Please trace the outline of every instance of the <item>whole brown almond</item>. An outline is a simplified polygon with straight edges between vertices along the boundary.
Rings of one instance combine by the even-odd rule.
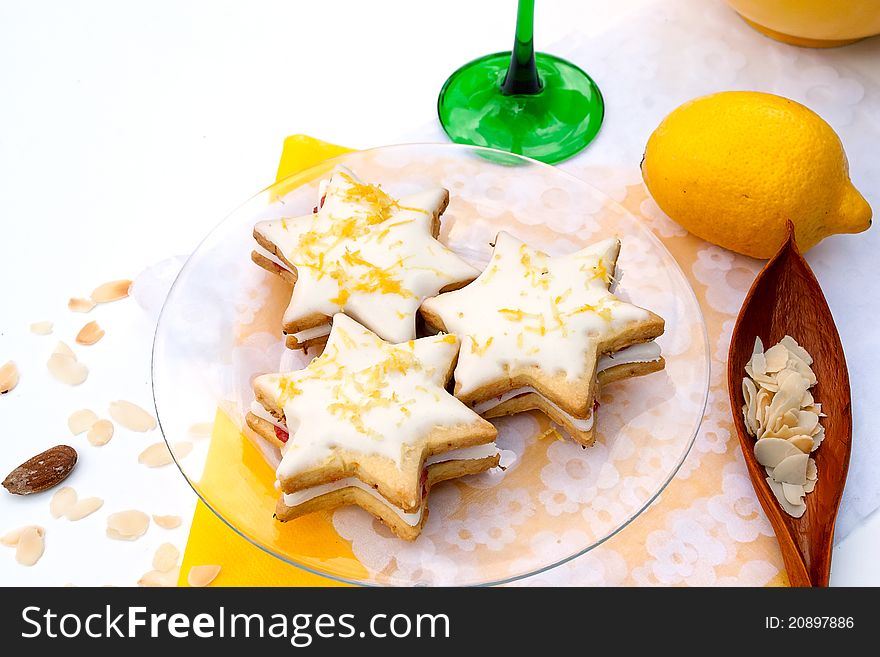
[[[57,445],[31,458],[12,471],[1,484],[12,494],[19,495],[26,495],[43,491],[56,486],[69,476],[78,459],[77,453],[72,447],[65,445]]]

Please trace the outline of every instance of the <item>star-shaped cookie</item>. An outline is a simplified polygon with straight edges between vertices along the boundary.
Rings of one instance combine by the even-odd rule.
[[[259,222],[252,232],[260,247],[251,255],[254,261],[271,272],[281,275],[294,285],[291,301],[282,319],[289,347],[294,348],[324,342],[329,331],[330,317],[343,311],[386,340],[402,342],[416,337],[416,313],[423,300],[442,291],[454,289],[474,279],[479,273],[436,239],[440,225],[440,216],[448,204],[448,192],[442,188],[430,189],[396,200],[376,185],[363,184],[348,170],[338,167],[322,188],[323,196],[314,212],[310,215]]]
[[[597,363],[602,357],[651,340],[663,333],[664,319],[649,311],[618,299],[609,289],[621,243],[615,239],[605,240],[568,255],[552,258],[503,231],[497,236],[492,257],[483,274],[464,288],[425,300],[420,310],[431,328],[456,334],[463,341],[455,373],[455,395],[482,412],[513,413],[536,408],[542,410],[584,444],[592,444],[593,407],[597,386]],[[658,353],[651,359],[662,364]]]
[[[276,473],[282,494],[278,515],[288,517],[287,509],[298,493],[344,480],[357,479],[350,487],[376,491],[384,502],[404,513],[422,512],[428,474],[425,469],[440,456],[481,462],[481,468],[460,470],[462,474],[484,470],[497,464],[497,452],[494,448],[496,429],[446,390],[459,349],[459,340],[453,335],[438,335],[397,344],[386,342],[348,316],[336,314],[324,353],[300,371],[260,375],[253,382],[257,402],[288,429],[290,437],[282,449],[282,459]],[[345,503],[356,503],[370,511],[369,496],[347,496]],[[260,426],[250,414],[247,420],[254,429]],[[458,476],[453,469],[441,477]]]

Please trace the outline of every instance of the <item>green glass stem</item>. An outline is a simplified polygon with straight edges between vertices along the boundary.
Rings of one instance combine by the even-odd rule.
[[[536,64],[534,44],[534,12],[535,4],[534,0],[519,0],[518,5],[514,47],[512,51],[508,70],[501,88],[504,95],[527,94],[536,94],[540,92],[542,87]]]

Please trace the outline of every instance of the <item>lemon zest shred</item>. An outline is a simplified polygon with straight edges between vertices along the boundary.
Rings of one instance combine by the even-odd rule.
[[[498,310],[498,313],[502,314],[505,318],[511,321],[520,321],[524,318],[525,314],[522,310],[505,308],[503,308]]]
[[[298,388],[295,382],[286,377],[282,377],[279,381],[280,396],[281,406],[297,395],[301,394],[302,390]]]
[[[330,303],[336,304],[341,307],[344,306],[350,297],[350,292],[342,287],[337,296],[333,298],[329,299]]]
[[[610,283],[610,276],[604,261],[601,257],[598,262],[593,268],[594,274],[594,278],[598,278],[602,280],[606,283]]]
[[[560,441],[564,441],[563,437],[555,427],[550,427],[539,435],[537,439],[540,441],[552,436],[555,440]]]
[[[471,336],[471,351],[477,355],[480,356],[484,355],[487,350],[493,342],[494,336],[490,336],[483,345],[484,346],[480,347],[476,339]]]
[[[579,314],[585,312],[596,312],[596,307],[589,304],[585,304],[566,313],[570,315]]]

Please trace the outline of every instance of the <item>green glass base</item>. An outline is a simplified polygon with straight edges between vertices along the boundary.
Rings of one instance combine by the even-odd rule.
[[[604,102],[599,88],[587,74],[570,62],[545,53],[537,53],[536,60],[539,77],[543,86],[539,93],[532,95],[504,95],[501,89],[510,61],[510,51],[484,56],[465,65],[452,74],[443,86],[438,99],[438,115],[444,130],[453,142],[494,148],[523,155],[548,163],[559,162],[579,152],[593,140],[601,127],[604,115]]]

